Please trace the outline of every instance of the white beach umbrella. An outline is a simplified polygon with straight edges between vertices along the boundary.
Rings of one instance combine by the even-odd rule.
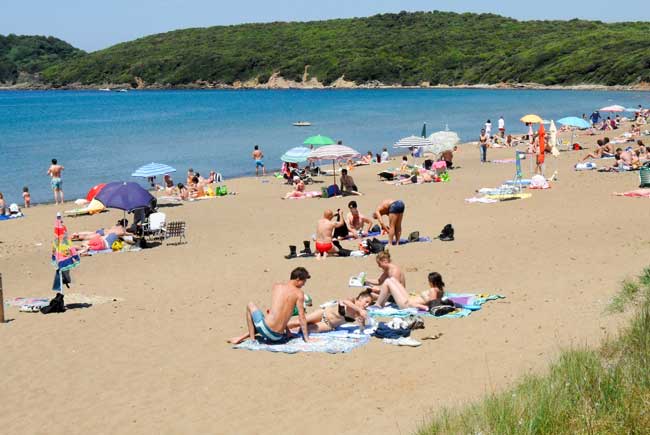
[[[342,145],[326,145],[312,150],[308,158],[309,161],[324,160],[332,160],[334,172],[334,182],[336,185],[335,168],[335,161],[359,157],[360,153],[350,147]]]
[[[557,128],[554,121],[552,120],[551,119],[550,130],[550,144],[552,147],[552,154],[556,157],[560,156],[559,155],[559,151],[557,148]]]
[[[401,139],[394,144],[394,148],[417,148],[430,146],[434,144],[427,138],[422,137],[418,136],[410,136]]]
[[[622,112],[626,110],[626,108],[620,105],[610,105],[612,106],[607,106],[600,109],[599,110],[599,111],[606,112]]]
[[[450,150],[454,148],[460,141],[460,136],[455,132],[446,130],[436,132],[429,136],[428,139],[432,144],[424,148],[424,152],[429,152],[434,154],[438,154],[444,151]]]

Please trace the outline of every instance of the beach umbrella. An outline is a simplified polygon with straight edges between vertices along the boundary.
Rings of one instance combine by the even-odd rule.
[[[145,178],[154,177],[158,175],[162,175],[177,171],[176,169],[166,164],[154,163],[153,162],[140,167],[130,175],[133,177],[138,177]]]
[[[336,184],[335,161],[338,160],[359,157],[360,155],[357,151],[349,147],[342,145],[328,145],[317,148],[311,151],[308,160],[312,161],[321,160],[332,160],[334,172],[334,184]]]
[[[410,136],[401,139],[394,144],[394,148],[413,148],[424,147],[434,145],[428,138],[416,136]]]
[[[90,202],[94,199],[97,194],[101,191],[106,184],[107,183],[100,183],[100,184],[93,186],[88,192],[86,196],[86,200]]]
[[[575,127],[581,129],[586,129],[591,127],[591,124],[587,121],[581,118],[577,117],[566,117],[558,120],[558,123],[572,127]]]
[[[544,121],[541,117],[535,114],[530,114],[523,116],[520,120],[521,122],[528,123],[543,123]]]
[[[137,183],[133,182],[113,182],[105,185],[103,189],[94,197],[108,208],[115,208],[129,212],[135,209],[150,206],[154,198],[150,193]]]
[[[610,105],[612,106],[607,106],[600,109],[599,110],[599,111],[608,112],[622,112],[626,110],[626,108],[620,105]]]
[[[554,121],[552,120],[551,119],[550,130],[550,143],[552,147],[552,154],[556,157],[560,156],[559,155],[559,151],[557,147],[557,128]]]
[[[422,149],[426,152],[429,152],[434,154],[438,154],[444,151],[453,149],[460,141],[460,136],[455,132],[447,130],[443,131],[439,131],[431,134],[428,138],[432,145],[427,146]]]
[[[329,137],[320,135],[315,135],[317,136],[312,136],[307,138],[303,143],[305,145],[312,145],[315,147],[330,145],[331,145],[335,144],[335,141]]]
[[[306,162],[311,152],[310,148],[302,147],[295,147],[285,152],[281,157],[281,161],[289,163],[301,163]]]
[[[67,233],[67,229],[64,224],[60,213],[57,214],[54,226],[54,239],[52,245],[51,260],[53,265],[56,269],[55,288],[58,276],[59,291],[63,294],[62,277],[62,273],[70,270],[76,267],[80,264],[80,257],[77,253],[76,250],[68,238]]]

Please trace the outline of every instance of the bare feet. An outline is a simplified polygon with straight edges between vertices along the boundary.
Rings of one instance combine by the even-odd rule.
[[[247,339],[249,338],[249,334],[246,334],[241,336],[230,338],[232,339],[227,340],[228,343],[235,344],[239,344],[243,342]]]

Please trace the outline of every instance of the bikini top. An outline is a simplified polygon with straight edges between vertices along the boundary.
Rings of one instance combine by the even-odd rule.
[[[348,322],[354,322],[356,319],[354,317],[350,317],[346,315],[346,306],[339,302],[338,305],[338,313]]]

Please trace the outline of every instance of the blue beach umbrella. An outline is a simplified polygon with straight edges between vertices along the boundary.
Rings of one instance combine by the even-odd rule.
[[[587,121],[581,118],[577,117],[564,117],[566,118],[559,119],[557,122],[563,125],[574,127],[581,129],[586,129],[591,127],[591,124]]]
[[[281,157],[281,161],[289,163],[301,163],[306,162],[311,152],[310,148],[302,147],[295,147],[285,152]]]
[[[136,177],[148,178],[166,174],[177,171],[176,169],[170,166],[165,164],[155,163],[152,162],[137,169],[131,176]]]

